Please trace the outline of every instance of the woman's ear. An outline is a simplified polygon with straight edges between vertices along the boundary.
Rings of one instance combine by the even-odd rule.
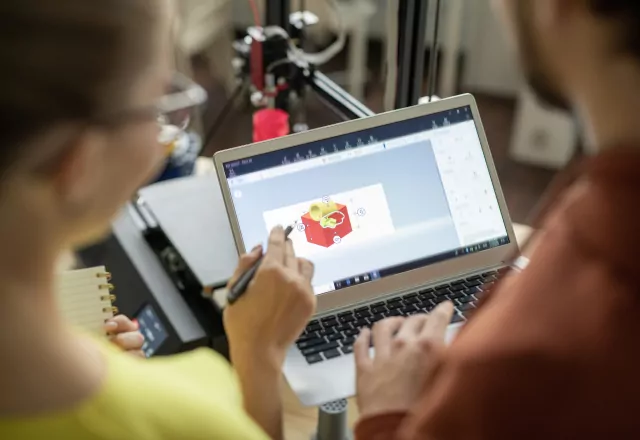
[[[82,206],[99,196],[99,192],[103,188],[104,172],[103,164],[107,141],[104,134],[96,130],[86,129],[79,133],[66,147],[56,159],[49,171],[51,180],[57,193],[62,201],[71,206]]]

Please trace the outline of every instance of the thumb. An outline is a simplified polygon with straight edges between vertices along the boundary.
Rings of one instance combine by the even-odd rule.
[[[248,270],[260,257],[263,253],[263,249],[262,245],[258,245],[253,248],[251,252],[245,254],[240,257],[238,265],[233,275],[229,281],[227,286],[232,286],[242,274]]]

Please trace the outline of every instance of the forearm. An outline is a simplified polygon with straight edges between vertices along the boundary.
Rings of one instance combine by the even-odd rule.
[[[282,403],[280,392],[281,370],[277,362],[261,361],[254,357],[248,364],[239,363],[235,364],[242,390],[245,410],[264,430],[272,439],[279,440],[283,439],[283,424]]]

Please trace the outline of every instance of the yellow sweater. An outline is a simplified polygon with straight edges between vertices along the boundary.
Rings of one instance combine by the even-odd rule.
[[[108,374],[99,392],[88,400],[67,411],[44,414],[36,417],[14,418],[0,418],[0,439],[63,439],[67,440],[86,439],[115,440],[132,439],[139,440],[246,439],[267,439],[266,435],[243,411],[240,391],[233,371],[228,363],[220,356],[208,349],[200,349],[193,352],[166,358],[138,359],[104,345],[104,351],[108,366]]]

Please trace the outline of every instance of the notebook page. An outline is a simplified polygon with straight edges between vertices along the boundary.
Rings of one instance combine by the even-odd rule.
[[[109,283],[109,276],[104,266],[92,268],[60,272],[57,277],[56,284],[57,301],[60,313],[68,324],[95,335],[104,335],[104,321],[114,316],[117,311],[113,306],[116,297],[111,294],[112,287]]]

